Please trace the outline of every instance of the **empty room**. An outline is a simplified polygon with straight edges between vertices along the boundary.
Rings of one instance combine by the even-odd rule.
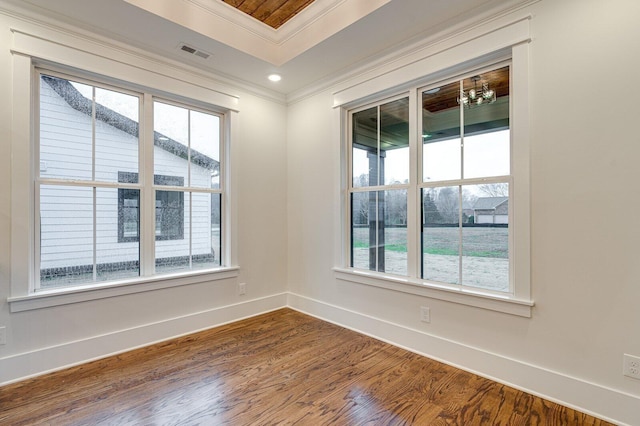
[[[0,425],[640,425],[640,228],[637,224],[640,142],[631,133],[640,97],[640,1],[631,0],[0,0],[0,352]]]

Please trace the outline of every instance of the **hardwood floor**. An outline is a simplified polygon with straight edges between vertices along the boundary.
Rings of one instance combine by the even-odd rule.
[[[606,425],[603,421],[376,340],[288,309],[283,309],[242,321],[14,384],[0,387],[0,424],[5,425],[80,425],[112,424],[118,425],[373,425]]]

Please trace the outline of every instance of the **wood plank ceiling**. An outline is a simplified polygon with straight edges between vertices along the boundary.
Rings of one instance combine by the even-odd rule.
[[[277,29],[305,8],[311,4],[315,0],[221,0],[224,2],[245,13],[271,27]]]

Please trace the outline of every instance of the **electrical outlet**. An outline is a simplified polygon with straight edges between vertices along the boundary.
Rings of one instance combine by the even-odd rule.
[[[626,376],[637,379],[640,379],[640,357],[632,356],[633,355],[624,354],[623,359],[623,374]]]
[[[238,294],[241,295],[245,295],[246,293],[246,283],[239,283],[238,286]]]
[[[420,308],[420,319],[421,321],[426,323],[430,323],[430,308],[428,307],[424,307],[424,306]]]
[[[0,345],[5,345],[6,343],[6,328],[7,327],[3,326],[1,327],[0,328]]]

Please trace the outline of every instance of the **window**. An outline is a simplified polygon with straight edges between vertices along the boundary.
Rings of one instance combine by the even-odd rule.
[[[39,270],[34,289],[40,290],[151,276],[163,273],[215,268],[222,265],[222,215],[223,185],[221,173],[223,116],[216,112],[155,98],[151,95],[53,72],[39,71],[38,134],[36,156],[36,227],[40,232],[36,239],[36,263]],[[140,117],[145,109],[150,111],[154,119],[142,126]]]
[[[408,97],[404,97],[356,112],[352,116],[352,178],[351,207],[352,211],[351,242],[351,266],[376,271],[407,275],[407,226],[406,222],[409,155],[409,106]]]
[[[502,65],[471,72],[459,78],[411,89],[410,94],[349,110],[348,224],[348,261],[351,268],[407,277],[417,282],[453,289],[468,289],[478,293],[513,294],[513,205],[510,201],[514,183],[512,171],[512,134],[510,126],[510,64]]]

